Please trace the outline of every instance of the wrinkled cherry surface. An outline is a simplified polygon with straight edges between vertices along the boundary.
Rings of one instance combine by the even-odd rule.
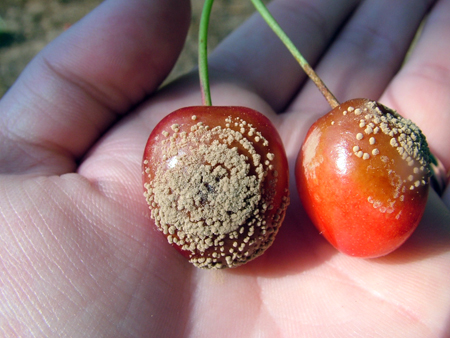
[[[312,221],[324,237],[340,251],[349,255],[361,257],[378,257],[388,254],[400,246],[411,234],[417,226],[424,211],[429,189],[429,150],[424,136],[412,122],[401,117],[394,111],[378,103],[364,99],[355,99],[344,103],[337,107],[314,123],[308,132],[296,164],[297,187],[303,204]]]
[[[288,167],[285,152],[279,135],[269,120],[260,113],[248,108],[240,107],[195,106],[180,109],[166,116],[155,128],[148,139],[143,158],[143,171],[144,193],[156,226],[166,236],[167,240],[195,265],[204,268],[215,268],[236,267],[262,254],[271,244],[283,220],[289,200],[288,185]]]

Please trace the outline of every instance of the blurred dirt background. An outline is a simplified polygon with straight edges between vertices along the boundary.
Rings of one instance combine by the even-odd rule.
[[[36,54],[51,41],[101,3],[101,0],[0,0],[0,99],[14,82],[23,69]],[[255,11],[250,0],[216,0],[213,9],[210,20],[209,47],[211,49],[250,15]],[[191,26],[185,47],[176,66],[169,78],[173,78],[191,69],[197,63],[197,38],[199,21],[203,0],[191,0],[192,8]]]

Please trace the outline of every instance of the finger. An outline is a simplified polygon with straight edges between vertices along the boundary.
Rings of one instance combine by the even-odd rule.
[[[171,69],[182,47],[189,23],[189,0],[155,0],[151,1],[137,0],[110,0],[103,3],[79,23],[75,25],[40,53],[24,72],[16,83],[0,102],[0,172],[60,173],[74,169],[75,163],[116,118],[158,87]]]
[[[450,1],[438,1],[428,18],[422,34],[407,63],[388,89],[382,99],[401,114],[415,122],[422,130],[426,136],[431,149],[444,165],[447,171],[450,169],[450,136],[448,129],[450,122],[450,41],[447,37],[450,33]]]
[[[316,68],[317,72],[341,103],[353,97],[364,97],[377,99],[400,66],[410,43],[428,7],[423,1],[409,1],[367,0],[357,8]],[[287,109],[291,113],[283,115],[283,123],[280,127],[281,135],[285,135],[284,139],[287,151],[293,160],[297,157],[299,146],[302,142],[310,125],[321,116],[330,110],[330,106],[313,83],[309,81]]]
[[[401,65],[419,26],[429,7],[431,1],[413,0],[397,1],[393,2],[388,0],[367,0],[359,7],[318,66],[316,71],[341,103],[353,98],[363,97],[373,99],[378,99]],[[320,114],[330,109],[318,90],[310,81],[300,95],[293,103],[290,110],[316,110]]]
[[[247,22],[221,43],[211,55],[210,62],[210,72],[213,83],[229,80],[243,87],[244,91],[254,92],[267,101],[275,110],[280,111],[293,97],[305,77],[304,73],[285,47],[258,14],[254,14]],[[305,57],[313,63],[317,60],[328,43],[344,20],[354,8],[359,1],[355,0],[337,1],[309,1],[279,0],[273,2],[268,8],[286,33],[304,54]]]

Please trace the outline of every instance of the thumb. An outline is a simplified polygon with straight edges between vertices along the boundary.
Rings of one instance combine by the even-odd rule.
[[[93,144],[117,118],[158,87],[171,70],[183,46],[189,24],[190,4],[188,0],[107,0],[45,48],[30,64],[0,102],[0,172],[56,174],[74,170],[76,162]]]

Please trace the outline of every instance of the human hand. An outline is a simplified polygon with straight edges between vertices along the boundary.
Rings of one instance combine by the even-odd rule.
[[[163,116],[178,108],[202,103],[195,71],[163,89],[155,91],[170,70],[182,46],[189,21],[188,1],[177,0],[130,1],[109,0],[47,47],[26,70],[0,102],[0,169],[0,215],[0,332],[2,336],[171,337],[326,337],[330,336],[411,337],[444,337],[449,330],[450,310],[450,194],[448,190],[441,199],[431,190],[426,212],[416,232],[400,249],[383,258],[367,260],[341,255],[320,236],[300,206],[293,176],[293,164],[307,130],[313,121],[330,109],[315,87],[309,82],[303,85],[305,74],[257,14],[212,52],[210,65],[214,105],[244,105],[258,110],[271,118],[282,136],[290,162],[291,176],[291,204],[274,245],[262,256],[240,268],[216,271],[200,270],[190,264],[154,229],[142,192],[140,161],[149,132]],[[312,1],[276,0],[270,8],[282,26],[341,102],[354,97],[373,98],[395,109],[421,127],[433,152],[450,168],[450,137],[446,130],[450,117],[446,110],[449,95],[450,43],[445,38],[449,30],[450,2],[372,1]],[[428,7],[432,6],[425,30],[406,65],[397,73],[409,44]],[[147,101],[134,108],[149,94]]]

